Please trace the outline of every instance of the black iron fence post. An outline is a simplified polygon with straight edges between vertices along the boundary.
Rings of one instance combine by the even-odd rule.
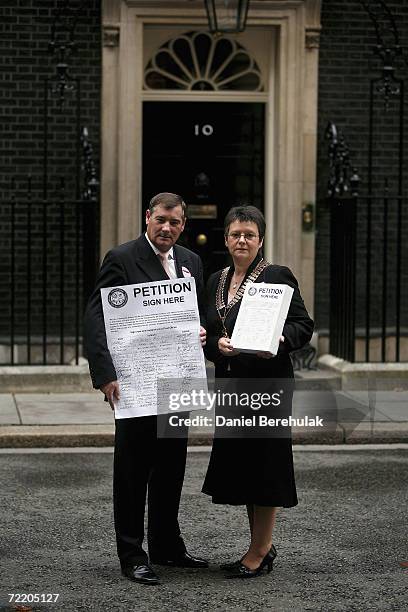
[[[328,198],[330,209],[330,278],[329,347],[330,353],[352,362],[355,362],[356,328],[356,231],[357,197],[359,178],[355,169],[351,164],[349,149],[342,134],[338,132],[336,125],[330,122],[326,130],[326,138],[329,142],[329,152],[330,174],[328,184]]]
[[[330,303],[329,326],[330,335],[329,348],[331,354],[338,356],[351,362],[355,362],[355,315],[356,289],[355,285],[356,279],[356,216],[357,200],[355,196],[348,198],[333,198],[330,202],[330,273],[331,277],[330,290]]]
[[[83,203],[83,212],[82,216],[83,228],[83,295],[83,305],[85,306],[94,288],[99,265],[98,238],[98,224],[94,221],[97,217],[97,212],[99,188],[99,182],[93,156],[93,149],[89,137],[88,131],[85,126],[82,131],[81,139],[83,154],[84,185],[82,197]]]

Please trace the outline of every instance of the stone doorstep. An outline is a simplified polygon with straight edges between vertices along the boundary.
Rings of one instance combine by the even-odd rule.
[[[89,369],[87,363],[82,365],[46,366],[37,365],[29,366],[0,366],[0,388],[2,394],[13,393],[95,393],[89,374]],[[211,382],[214,369],[212,365],[207,364],[207,376]]]
[[[77,365],[72,366],[0,366],[0,387],[2,393],[61,393],[80,392],[93,393],[93,389],[89,374],[89,370],[87,365]]]
[[[322,355],[318,360],[318,365],[321,370],[295,372],[296,388],[300,390],[312,389],[319,390],[330,388],[334,390],[347,389],[351,390],[366,389],[369,378],[379,384],[378,389],[390,389],[399,383],[408,389],[408,363],[351,363],[330,355]],[[68,366],[0,366],[0,385],[1,393],[62,393],[79,392],[92,393],[93,391],[87,364]],[[210,375],[213,368],[209,368]]]
[[[408,362],[389,362],[385,363],[381,362],[374,362],[370,363],[364,362],[360,362],[352,363],[330,354],[325,354],[318,357],[318,364],[324,371],[330,371],[334,374],[341,375],[345,373],[352,374],[360,377],[368,374],[389,377],[396,377],[408,378]]]
[[[113,426],[100,425],[38,426],[9,425],[0,427],[0,448],[36,448],[59,447],[108,447],[114,445],[114,430]],[[349,428],[339,425],[331,431],[312,430],[306,431],[298,431],[294,428],[292,439],[294,444],[322,444],[333,445],[337,444],[408,443],[408,422],[401,423],[376,423],[372,431],[370,423],[360,423],[354,428]],[[190,432],[189,446],[211,446],[213,436],[200,432]]]
[[[0,388],[2,394],[11,393],[96,393],[92,386],[87,365],[72,366],[0,366]],[[325,371],[308,371],[296,372],[295,377],[297,390],[324,390],[329,388],[335,390],[341,390],[341,375]],[[208,366],[208,373],[210,380],[213,369]]]
[[[397,387],[405,389],[408,389],[408,362],[398,363],[391,362],[387,363],[368,363],[362,362],[356,363],[352,363],[329,354],[325,354],[318,358],[318,367],[324,371],[329,372],[333,375],[340,377],[342,390],[367,390],[369,382],[371,390],[392,390]]]

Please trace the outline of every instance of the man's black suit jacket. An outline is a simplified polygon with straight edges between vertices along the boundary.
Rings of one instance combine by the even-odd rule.
[[[137,239],[118,246],[107,253],[102,264],[97,280],[95,289],[88,303],[84,318],[84,343],[89,363],[90,373],[94,388],[99,388],[103,385],[118,379],[107,345],[100,291],[101,288],[163,280],[169,279],[158,257],[143,234]],[[188,270],[195,279],[196,283],[201,323],[205,327],[204,312],[204,289],[202,263],[198,255],[180,245],[174,245],[173,249],[178,277],[184,276],[182,268]]]

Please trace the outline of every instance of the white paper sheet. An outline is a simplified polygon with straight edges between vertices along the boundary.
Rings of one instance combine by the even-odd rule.
[[[231,339],[232,346],[244,352],[252,353],[260,351],[265,351],[276,355],[279,347],[279,341],[288,312],[294,289],[286,284],[254,283],[246,286]]]
[[[195,279],[191,277],[101,289],[101,295],[108,347],[116,370],[120,389],[120,400],[115,403],[115,419],[154,415],[158,414],[158,390],[162,397],[164,392],[187,392],[198,385],[206,390],[206,373],[204,357],[199,337],[200,323],[195,284]],[[160,400],[159,413],[170,412],[167,403]]]

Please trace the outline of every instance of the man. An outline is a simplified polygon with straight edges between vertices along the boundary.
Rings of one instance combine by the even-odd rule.
[[[113,487],[115,528],[118,554],[123,574],[130,579],[143,584],[157,584],[159,579],[149,564],[148,557],[142,546],[144,535],[144,519],[146,495],[148,490],[148,542],[150,562],[154,564],[199,568],[208,566],[206,561],[193,557],[187,553],[178,525],[178,511],[184,475],[187,446],[187,437],[168,439],[157,437],[157,416],[116,419]],[[195,278],[200,312],[203,306],[203,282],[202,263],[198,255],[185,248],[175,244],[184,228],[186,219],[186,206],[181,197],[171,193],[161,193],[152,198],[146,214],[147,231],[137,239],[121,245],[108,252],[101,267],[94,292],[90,299],[85,315],[85,332],[84,337],[93,385],[104,393],[112,408],[121,395],[114,366],[107,345],[100,294],[101,288],[163,280],[191,275]],[[201,344],[205,344],[206,329],[200,327]]]

